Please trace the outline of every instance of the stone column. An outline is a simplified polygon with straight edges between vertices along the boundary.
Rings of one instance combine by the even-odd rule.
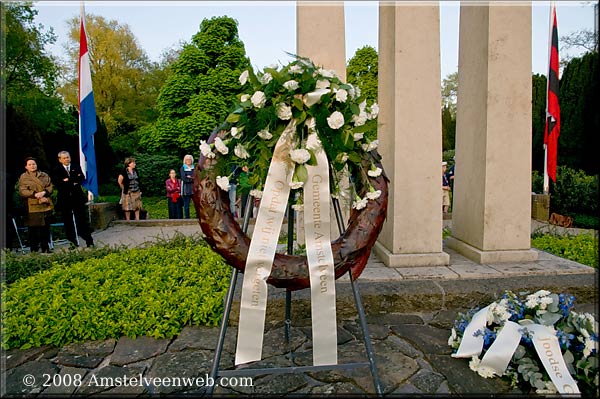
[[[378,121],[379,151],[382,155],[384,169],[390,180],[389,201],[387,218],[374,251],[385,264],[394,267],[449,265],[449,255],[442,250],[441,106],[439,5],[379,3],[379,99],[380,111]]]
[[[456,151],[452,237],[448,238],[447,245],[473,260],[480,263],[534,261],[538,254],[530,249],[531,199],[531,5],[516,5],[461,5],[460,16]]]

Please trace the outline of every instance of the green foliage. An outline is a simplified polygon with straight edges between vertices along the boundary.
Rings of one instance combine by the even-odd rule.
[[[347,82],[358,87],[362,95],[367,101],[367,105],[371,105],[378,102],[378,55],[376,50],[372,47],[367,45],[357,50],[352,58],[348,62],[346,70]],[[365,133],[368,139],[373,140],[377,139],[377,125],[375,120],[370,120],[365,123],[366,128]]]
[[[455,154],[455,150],[453,149],[449,150],[447,150],[443,151],[442,156],[442,161],[444,161],[448,162],[448,167],[450,167],[454,162],[453,157],[454,159]]]
[[[168,199],[165,195],[158,197],[143,197],[143,204],[144,208],[148,213],[150,219],[168,219]],[[196,217],[195,208],[192,200],[190,203],[190,218],[195,219]]]
[[[455,72],[448,75],[443,79],[442,84],[442,102],[443,108],[447,108],[450,114],[451,119],[456,120],[456,105],[457,101],[458,81],[458,72]]]
[[[598,192],[599,187],[598,180],[598,175],[592,176],[587,176],[583,170],[575,170],[561,165],[557,169],[557,179],[556,184],[551,184],[550,193],[550,211],[565,215],[577,214],[586,215],[598,215]]]
[[[2,347],[6,349],[19,347],[23,349],[45,345],[62,346],[69,343],[87,340],[100,340],[125,336],[133,338],[144,335],[156,338],[170,338],[180,333],[183,327],[190,324],[216,326],[221,319],[223,308],[223,299],[229,283],[230,267],[204,243],[201,238],[180,235],[173,239],[145,248],[134,248],[73,264],[56,264],[50,269],[3,287],[2,332]]]
[[[444,151],[451,150],[455,149],[456,133],[456,117],[453,117],[450,108],[445,105],[442,110],[442,147]]]
[[[164,155],[140,153],[134,155],[136,162],[136,166],[140,175],[140,183],[142,187],[142,201],[144,202],[146,196],[166,196],[166,191],[165,182],[169,175],[169,169],[175,169],[178,176],[183,160],[177,157],[170,155]]]
[[[202,20],[199,32],[192,37],[192,42],[185,45],[171,66],[172,73],[161,89],[157,102],[157,108],[160,116],[156,123],[139,131],[141,146],[149,152],[174,153],[181,156],[187,153],[196,154],[200,140],[208,137],[219,121],[225,117],[229,106],[240,88],[238,77],[250,64],[245,54],[244,46],[238,35],[237,22],[229,17],[215,17]]]
[[[542,194],[543,192],[543,175],[538,172],[537,170],[533,170],[532,173],[532,192],[538,194]]]
[[[557,256],[572,260],[582,264],[598,268],[598,238],[588,233],[573,236],[571,235],[545,234],[533,234],[531,242],[532,247],[551,253]]]
[[[92,259],[102,258],[112,253],[119,251],[119,248],[101,247],[96,248],[90,248],[71,251],[58,251],[49,255],[38,253],[18,254],[8,251],[3,251],[2,256],[3,256],[2,271],[6,278],[6,283],[10,284],[20,279],[32,276],[42,271],[50,269],[53,265],[58,264],[70,265]]]
[[[546,76],[538,74],[534,74],[532,77],[532,169],[541,173],[543,173],[544,165],[544,149],[543,149],[546,112],[546,103],[547,81]]]
[[[588,215],[572,214],[573,221],[573,225],[576,227],[586,229],[596,229],[596,230],[600,229],[600,217],[593,215]]]

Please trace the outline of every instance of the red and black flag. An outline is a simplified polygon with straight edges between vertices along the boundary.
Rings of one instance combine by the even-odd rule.
[[[556,8],[552,2],[551,11],[550,49],[549,52],[549,69],[547,81],[546,116],[546,121],[544,135],[544,143],[546,150],[547,162],[546,166],[548,176],[556,183],[557,152],[558,140],[560,132],[559,82],[559,64],[558,41],[558,33],[556,13]]]

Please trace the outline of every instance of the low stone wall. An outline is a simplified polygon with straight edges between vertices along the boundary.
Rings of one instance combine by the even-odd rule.
[[[118,213],[119,207],[118,203],[108,202],[101,202],[103,203],[98,203],[88,204],[89,208],[91,217],[91,226],[93,230],[103,230],[107,228],[110,223],[118,218]]]

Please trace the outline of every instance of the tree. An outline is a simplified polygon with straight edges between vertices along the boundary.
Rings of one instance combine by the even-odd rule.
[[[543,174],[544,164],[544,152],[543,145],[545,125],[546,115],[547,78],[543,75],[535,74],[532,77],[532,170],[536,170]]]
[[[452,119],[456,120],[456,106],[457,100],[458,78],[458,72],[455,72],[448,75],[443,79],[442,86],[442,103],[443,107],[448,108]]]
[[[171,73],[162,87],[156,103],[159,116],[156,122],[139,130],[141,146],[148,151],[154,152],[186,154],[196,152],[201,139],[206,139],[212,131],[228,114],[228,108],[240,89],[239,77],[242,72],[250,67],[250,61],[246,56],[243,42],[239,39],[237,21],[225,16],[202,20],[200,31],[193,36],[191,42],[184,45],[177,58],[171,65]]]
[[[86,19],[86,31],[87,35],[95,103],[97,114],[106,126],[109,138],[131,132],[156,119],[154,107],[158,92],[157,88],[164,76],[160,74],[161,66],[151,63],[127,24],[121,24],[115,20],[107,21],[104,17],[87,14]],[[77,105],[78,70],[80,22],[78,16],[67,21],[70,26],[70,41],[67,49],[69,56],[68,64],[64,66],[69,80],[59,89],[68,104]]]
[[[456,118],[452,116],[451,109],[447,106],[442,107],[442,145],[443,151],[451,150],[455,148],[456,124]]]
[[[359,87],[362,95],[366,97],[368,106],[377,101],[378,95],[378,53],[372,46],[364,46],[356,51],[354,56],[348,62],[346,70],[347,82]]]

